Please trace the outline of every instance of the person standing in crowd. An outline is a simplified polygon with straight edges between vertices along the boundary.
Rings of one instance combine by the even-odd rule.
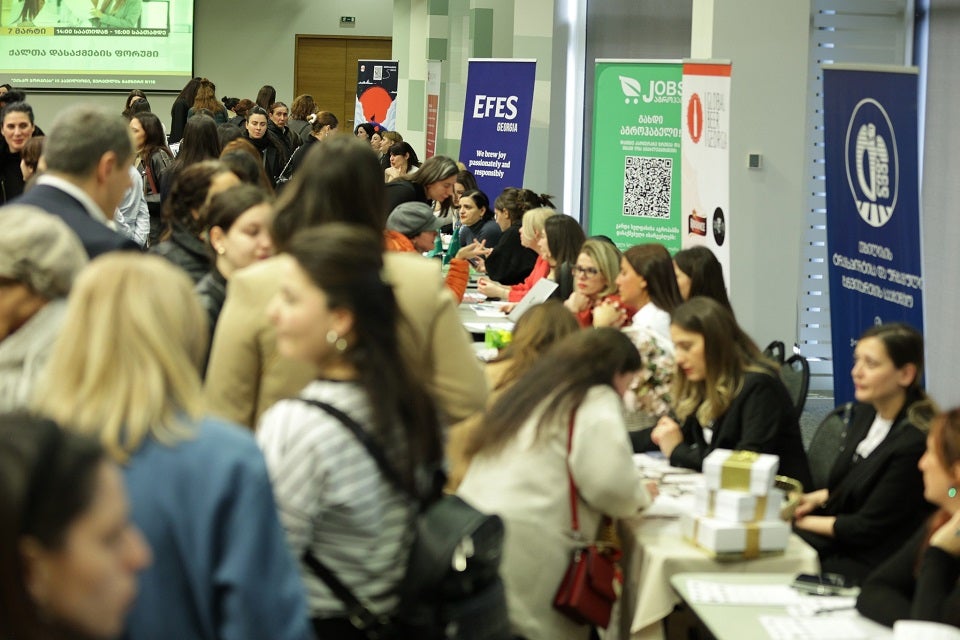
[[[254,428],[261,414],[281,398],[291,397],[317,376],[315,368],[276,354],[276,335],[267,318],[266,309],[279,287],[282,261],[272,258],[238,271],[231,279],[226,301],[217,326],[205,383],[207,406],[215,413]],[[486,397],[486,382],[457,315],[456,306],[441,277],[438,262],[402,252],[387,252],[384,257],[384,277],[393,287],[403,317],[399,337],[409,370],[421,372],[440,410],[443,424],[451,424],[483,408]],[[382,237],[386,222],[385,187],[376,157],[368,145],[354,140],[352,136],[335,136],[321,144],[305,158],[296,177],[285,188],[277,204],[273,232],[279,250],[299,230],[330,222],[345,222],[370,228]]]
[[[123,249],[140,250],[135,242],[111,229],[109,223],[131,183],[129,171],[134,159],[134,151],[127,123],[122,117],[89,106],[78,106],[62,112],[54,122],[45,144],[46,172],[38,177],[34,187],[15,201],[38,207],[61,218],[77,234],[91,258],[112,250]]]
[[[287,124],[295,135],[299,137],[301,143],[307,142],[312,131],[311,126],[315,115],[319,110],[312,95],[306,94],[302,94],[296,97],[290,107],[289,119]]]
[[[25,181],[21,168],[21,153],[25,145],[35,133],[33,109],[26,102],[14,102],[4,107],[0,114],[0,121],[2,125],[3,146],[0,150],[0,206],[11,201],[23,193]]]
[[[267,111],[256,105],[249,110],[243,137],[247,140],[258,150],[262,157],[264,166],[274,188],[288,160],[285,144],[273,133],[269,131]]]
[[[196,289],[208,317],[211,342],[226,295],[227,282],[236,271],[274,255],[274,246],[270,231],[273,218],[272,196],[262,189],[251,185],[240,185],[214,195],[206,206],[201,217],[207,226],[207,238],[215,257],[213,267],[198,283]]]
[[[141,175],[144,195],[150,215],[150,223],[149,244],[154,244],[158,241],[162,226],[161,177],[175,160],[167,144],[159,118],[153,113],[147,112],[137,114],[130,118],[130,129],[133,137],[136,154],[135,166]]]
[[[316,143],[324,140],[336,133],[339,122],[336,116],[328,111],[322,111],[313,115],[313,121],[310,127],[310,134],[303,144],[296,149],[282,172],[278,182],[282,185],[290,181],[293,177],[306,156]]]
[[[179,173],[193,164],[204,161],[218,159],[221,150],[216,122],[209,116],[201,114],[192,116],[188,119],[183,131],[183,137],[180,143],[178,152],[173,162],[161,174],[160,186],[161,192],[161,202],[165,201],[169,195],[171,188]]]
[[[411,538],[408,534],[417,505],[408,497],[420,495],[417,472],[437,467],[442,457],[440,427],[433,401],[416,372],[406,367],[398,337],[399,310],[392,286],[382,279],[383,255],[381,235],[359,224],[333,223],[298,232],[287,243],[278,260],[282,267],[280,289],[267,310],[276,331],[278,352],[285,357],[307,361],[319,374],[294,399],[282,400],[263,415],[257,435],[273,480],[288,541],[297,558],[308,550],[375,613],[391,613],[401,600],[398,588],[404,576]],[[319,638],[367,639],[349,620],[350,610],[326,584],[304,568],[311,618]],[[403,489],[387,478],[362,444],[338,418],[308,402],[323,402],[346,414],[380,446],[402,478]]]
[[[125,102],[125,106],[121,115],[128,120],[135,114],[134,105],[140,102],[147,101],[147,96],[141,89],[133,89],[128,94]]]
[[[929,504],[937,506],[937,511],[917,529],[911,539],[867,577],[857,601],[857,609],[865,616],[888,626],[905,619],[931,621],[960,627],[960,534],[960,493],[960,409],[954,408],[936,417],[926,438],[926,449],[918,464],[923,475],[924,497]]]
[[[102,640],[119,637],[138,591],[137,577],[151,562],[151,550],[129,518],[130,507],[120,471],[95,440],[62,430],[56,423],[24,414],[0,415],[0,564],[4,569],[0,590],[0,637],[22,640],[59,638]]]
[[[300,136],[294,133],[290,127],[288,127],[289,110],[286,104],[282,102],[274,102],[268,111],[269,116],[268,129],[284,144],[286,155],[288,159],[293,153],[302,143]]]
[[[98,438],[113,460],[123,465],[124,480],[130,495],[132,517],[153,549],[154,564],[140,575],[140,592],[126,622],[124,637],[133,640],[152,638],[261,638],[303,640],[311,637],[301,581],[285,541],[263,456],[249,433],[235,425],[203,415],[199,370],[207,343],[206,319],[189,277],[166,261],[151,255],[112,254],[93,261],[75,282],[61,333],[36,396],[36,411],[74,431]]]
[[[505,522],[506,534],[501,571],[506,590],[512,632],[529,640],[588,640],[591,626],[576,623],[553,608],[553,600],[576,547],[584,543],[571,534],[571,483],[575,483],[579,528],[587,542],[595,540],[603,515],[618,518],[632,516],[652,501],[635,466],[622,417],[622,396],[642,364],[636,349],[623,334],[609,327],[572,334],[555,345],[499,397],[484,417],[482,427],[473,431],[466,453],[472,460],[456,493],[480,511],[498,514]]]
[[[427,159],[416,173],[401,176],[386,185],[386,215],[398,205],[407,202],[425,202],[430,204],[442,214],[452,207],[452,198],[453,188],[459,168],[454,160],[448,157],[438,155]],[[381,183],[383,178],[381,173]]]
[[[274,87],[270,85],[264,85],[259,90],[255,101],[255,105],[260,107],[265,112],[269,111],[270,105],[276,102],[276,91]]]
[[[194,103],[196,95],[201,79],[198,77],[190,79],[175,99],[171,107],[171,128],[169,134],[169,144],[179,143],[183,136],[184,130],[188,117],[187,113]]]
[[[904,544],[930,512],[930,505],[924,502],[922,476],[916,465],[924,451],[924,435],[935,409],[921,386],[923,370],[923,338],[915,329],[900,323],[889,323],[871,327],[860,336],[854,351],[853,380],[856,400],[840,451],[830,471],[826,487],[812,487],[803,497],[795,512],[794,530],[819,552],[822,570],[842,574],[857,583]]]
[[[151,247],[151,252],[163,257],[186,272],[196,284],[212,269],[210,254],[203,239],[206,223],[201,214],[210,198],[239,184],[239,178],[220,161],[205,161],[190,166],[178,175],[171,191],[170,197],[164,202],[164,230],[157,245]]]
[[[14,204],[0,211],[0,344],[0,412],[26,409],[63,321],[67,296],[78,273],[88,262],[87,254],[78,238],[62,220],[36,208]]]
[[[671,333],[678,370],[674,385],[674,411],[680,422],[669,416],[662,416],[654,428],[630,433],[635,451],[660,450],[673,466],[701,470],[704,458],[715,449],[745,450],[778,455],[780,473],[796,480],[806,487],[811,486],[811,477],[792,401],[774,366],[767,361],[751,338],[741,329],[729,311],[713,298],[696,296],[677,307],[671,317]]]
[[[193,104],[186,114],[188,118],[204,110],[209,111],[211,116],[218,125],[227,123],[228,119],[227,111],[223,103],[216,98],[216,88],[213,82],[206,78],[202,78],[199,83]]]

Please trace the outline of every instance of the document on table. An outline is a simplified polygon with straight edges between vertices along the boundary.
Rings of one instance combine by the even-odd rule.
[[[688,592],[688,598],[691,603],[703,604],[784,606],[801,604],[802,596],[795,590],[788,585],[754,584],[744,584],[703,580],[689,579],[686,584]]]
[[[478,317],[506,318],[506,314],[499,310],[503,303],[476,303],[469,306],[475,312]]]
[[[772,640],[852,640],[867,639],[872,637],[872,631],[859,623],[860,619],[853,615],[847,616],[836,615],[813,618],[800,618],[788,616],[762,615],[759,620],[764,629]]]

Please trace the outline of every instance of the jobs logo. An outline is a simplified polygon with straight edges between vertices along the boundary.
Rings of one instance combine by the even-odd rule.
[[[872,98],[865,98],[856,105],[849,120],[845,142],[845,165],[848,184],[860,217],[873,227],[882,227],[889,221],[893,214],[897,201],[899,174],[897,144],[893,127],[889,117],[881,104]]]
[[[659,102],[679,102],[682,91],[682,81],[650,80],[646,92],[638,79],[618,75],[620,81],[621,89],[625,97],[625,104],[638,104],[641,100],[645,103]]]

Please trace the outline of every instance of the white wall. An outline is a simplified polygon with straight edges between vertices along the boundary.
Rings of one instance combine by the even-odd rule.
[[[218,98],[225,95],[255,99],[258,89],[265,84],[272,84],[277,90],[278,98],[288,103],[293,99],[295,34],[351,36],[391,36],[393,22],[392,3],[382,0],[275,0],[269,3],[258,0],[235,0],[229,3],[195,0],[195,74],[208,77],[217,84]],[[30,92],[28,97],[41,127],[49,123],[60,110],[73,103],[94,103],[121,112],[127,91],[117,93],[52,93]],[[175,94],[152,94],[148,96],[153,109],[168,125],[170,108]],[[340,27],[340,16],[355,16],[356,22],[351,27]]]
[[[700,11],[710,12],[714,3],[712,39],[701,34],[691,42],[691,56],[732,60],[731,100],[730,183],[731,297],[739,322],[761,347],[776,339],[790,345],[796,340],[800,278],[800,258],[805,218],[805,160],[810,0],[693,0],[695,25]],[[763,169],[746,169],[747,153],[762,153]]]

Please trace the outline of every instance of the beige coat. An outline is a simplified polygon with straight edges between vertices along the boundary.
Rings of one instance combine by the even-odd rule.
[[[279,263],[271,259],[237,272],[229,281],[226,301],[220,316],[213,342],[205,384],[205,393],[208,409],[215,414],[254,429],[263,412],[280,399],[294,396],[317,375],[312,365],[281,357],[276,351],[274,330],[266,315],[267,306],[279,288]],[[399,330],[400,345],[412,371],[420,372],[433,395],[446,425],[456,422],[483,408],[487,394],[487,386],[481,366],[472,349],[468,335],[460,322],[455,303],[440,274],[438,263],[414,254],[384,253],[384,274],[393,285],[402,317]]]

